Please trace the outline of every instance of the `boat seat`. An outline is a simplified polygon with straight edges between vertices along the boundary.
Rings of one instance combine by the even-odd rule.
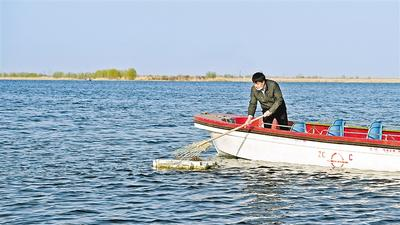
[[[300,132],[305,133],[306,131],[306,124],[303,122],[298,122],[294,123],[291,127],[290,131],[296,132]]]
[[[383,126],[381,121],[373,121],[369,127],[368,133],[367,135],[367,139],[380,140],[382,140],[382,134]]]
[[[344,129],[345,121],[342,119],[336,119],[329,128],[327,134],[329,136],[344,136]]]

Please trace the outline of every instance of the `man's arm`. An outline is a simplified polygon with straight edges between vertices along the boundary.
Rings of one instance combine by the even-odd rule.
[[[248,117],[245,123],[247,124],[251,123],[250,122],[253,118],[256,110],[257,104],[257,100],[254,94],[254,91],[252,87],[251,91],[249,104],[248,109]]]
[[[252,116],[253,118],[256,110],[257,104],[257,100],[255,96],[253,88],[251,90],[249,105],[248,108],[248,115]]]

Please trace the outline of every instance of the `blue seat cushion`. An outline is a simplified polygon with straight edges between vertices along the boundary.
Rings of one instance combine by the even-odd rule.
[[[383,126],[381,121],[374,121],[369,127],[367,138],[369,139],[380,140],[382,139]]]
[[[294,124],[293,124],[291,128],[291,131],[298,132],[300,132],[305,133],[306,131],[306,124],[303,122],[298,122]]]
[[[330,127],[329,127],[327,135],[332,136],[344,136],[344,129],[345,121],[342,119],[336,119]]]

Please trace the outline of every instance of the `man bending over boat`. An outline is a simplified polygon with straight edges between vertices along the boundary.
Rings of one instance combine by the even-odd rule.
[[[276,119],[279,125],[285,125],[279,128],[285,130],[289,130],[287,126],[288,122],[286,107],[280,88],[277,82],[270,80],[266,79],[264,74],[260,72],[256,72],[252,77],[252,81],[254,84],[251,89],[250,99],[248,109],[248,117],[245,124],[249,124],[253,118],[256,110],[257,105],[257,101],[259,101],[261,106],[264,118],[263,117],[264,127],[267,128],[271,128],[271,125],[274,119]]]

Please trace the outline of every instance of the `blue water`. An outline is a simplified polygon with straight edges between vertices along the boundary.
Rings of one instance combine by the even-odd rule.
[[[193,115],[202,112],[246,114],[249,97],[250,83],[139,82],[63,81],[0,81],[0,224],[108,224],[112,223],[131,224],[358,224],[400,224],[400,174],[392,173],[346,170],[255,162],[235,159],[217,158],[222,167],[207,172],[169,171],[156,171],[151,168],[152,159],[171,158],[175,149],[209,137],[206,132],[193,127]],[[280,83],[291,120],[332,120],[342,118],[366,125],[375,120],[382,120],[386,125],[399,126],[400,104],[400,84],[285,83]],[[213,149],[204,157],[214,157],[215,153]]]

